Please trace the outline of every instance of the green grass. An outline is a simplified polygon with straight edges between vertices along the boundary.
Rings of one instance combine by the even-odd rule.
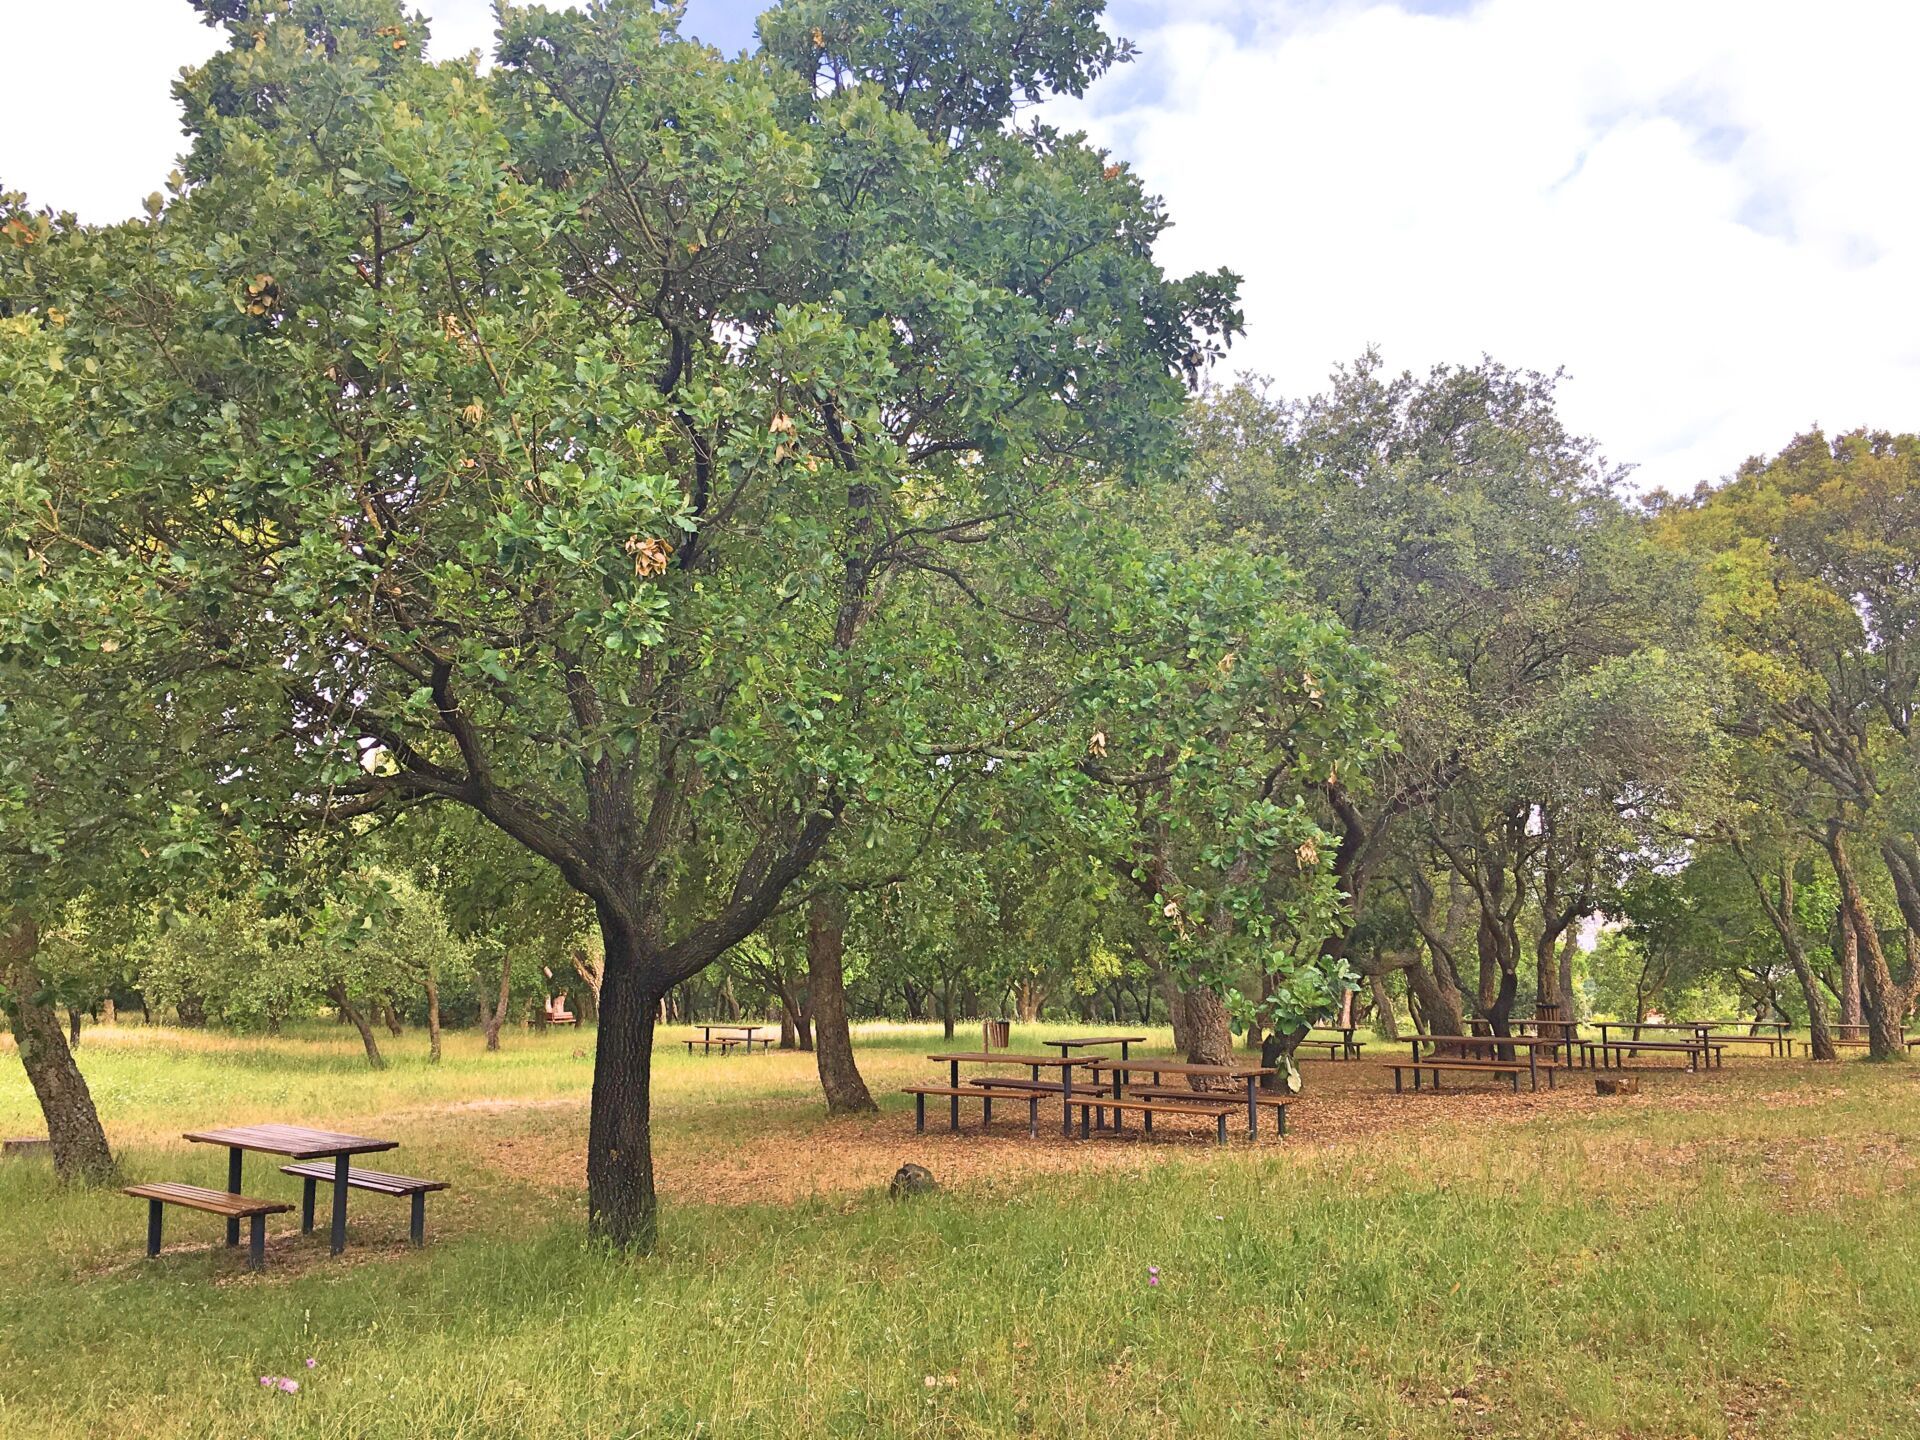
[[[588,1081],[580,1036],[510,1037],[506,1054],[486,1058],[463,1036],[434,1070],[405,1042],[386,1076],[369,1076],[339,1035],[242,1043],[156,1032],[81,1051],[130,1171],[214,1177],[220,1159],[167,1141],[182,1126],[280,1114],[330,1124],[393,1117],[409,1162],[447,1168],[460,1184],[427,1251],[405,1250],[403,1210],[356,1198],[356,1246],[341,1263],[302,1243],[256,1280],[211,1245],[218,1222],[182,1217],[170,1236],[191,1248],[141,1261],[139,1207],[120,1196],[62,1194],[37,1164],[0,1166],[0,1436],[18,1436],[1394,1436],[1909,1436],[1920,1430],[1920,1250],[1912,1217],[1920,1103],[1905,1066],[1745,1066],[1705,1083],[1674,1081],[1619,1109],[1555,1104],[1517,1125],[1438,1109],[1432,1122],[1283,1148],[1168,1147],[1140,1172],[1029,1173],[903,1205],[866,1190],[787,1205],[671,1205],[658,1257],[613,1258],[584,1242],[577,1187],[496,1173],[488,1151],[504,1132],[470,1122],[474,1099],[571,1100]],[[807,1107],[804,1058],[712,1062],[660,1054],[662,1146],[685,1157],[712,1143],[792,1145],[829,1170],[837,1131]],[[869,1034],[860,1053],[871,1075],[924,1073],[926,1030]],[[0,1132],[32,1128],[20,1070],[0,1059]],[[262,1392],[260,1374],[298,1377],[299,1396]],[[882,1126],[906,1138],[895,1096]],[[535,1130],[551,1110],[510,1112]]]

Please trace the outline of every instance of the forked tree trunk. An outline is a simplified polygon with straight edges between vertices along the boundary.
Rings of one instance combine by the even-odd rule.
[[[55,1172],[62,1180],[89,1184],[106,1182],[114,1177],[115,1167],[90,1091],[73,1058],[51,1006],[44,1001],[43,985],[34,961],[39,945],[39,929],[33,918],[18,910],[0,916],[0,1004],[15,1038],[17,1051],[41,1110],[47,1129]]]
[[[502,950],[500,980],[496,1004],[490,1015],[485,1018],[484,1028],[486,1052],[497,1052],[500,1047],[500,1035],[510,1002],[512,970],[511,950]]]
[[[330,996],[340,1011],[359,1033],[370,1067],[377,1070],[385,1069],[385,1061],[379,1049],[374,1031],[366,1014],[352,1004],[343,985],[336,985],[330,988]]]
[[[824,893],[809,902],[807,937],[808,986],[815,1036],[816,1064],[830,1114],[869,1112],[877,1109],[859,1072],[853,1053],[846,1007],[843,965],[845,934],[844,900]]]
[[[643,989],[635,979],[633,958],[602,917],[607,959],[601,993],[587,1159],[590,1233],[618,1247],[650,1252],[656,1242],[658,1206],[650,1144],[650,1070],[655,1020],[662,998]]]
[[[1784,952],[1802,990],[1809,1018],[1810,1046],[1813,1058],[1819,1061],[1835,1061],[1838,1057],[1833,1034],[1828,1024],[1824,998],[1801,939],[1795,913],[1793,860],[1790,856],[1782,862],[1777,876],[1778,896],[1777,903],[1764,879],[1750,863],[1742,845],[1737,840],[1732,847],[1747,871],[1761,905],[1780,938]]]

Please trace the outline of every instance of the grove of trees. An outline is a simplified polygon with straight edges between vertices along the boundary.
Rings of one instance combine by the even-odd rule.
[[[425,26],[394,0],[194,0],[227,45],[177,85],[190,149],[142,218],[107,227],[0,199],[0,997],[65,1175],[104,1177],[112,1157],[73,1051],[86,1014],[144,1005],[182,1023],[271,1029],[330,1011],[381,1065],[380,1035],[414,1025],[502,1031],[559,992],[597,1029],[587,1170],[593,1233],[644,1250],[657,1228],[648,1091],[656,1023],[778,1012],[785,1044],[813,1051],[830,1109],[869,1109],[849,1017],[1164,1020],[1196,1061],[1252,1043],[1284,1074],[1309,1025],[1355,1013],[1451,1033],[1541,1007],[1640,1016],[1664,1007],[1788,1015],[1828,1058],[1844,1024],[1896,1059],[1920,983],[1920,802],[1912,726],[1920,666],[1920,438],[1810,432],[1689,496],[1645,495],[1556,413],[1556,378],[1487,361],[1395,376],[1366,354],[1307,399],[1206,380],[1242,325],[1232,274],[1166,275],[1153,254],[1169,218],[1122,161],[1034,117],[1034,101],[1083,88],[1127,56],[1092,0],[786,0],[763,16],[757,51],[728,60],[642,0],[504,11],[491,64],[432,57]]]

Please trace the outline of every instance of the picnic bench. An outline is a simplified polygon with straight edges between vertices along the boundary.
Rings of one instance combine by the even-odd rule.
[[[735,1047],[743,1046],[750,1055],[755,1044],[761,1045],[763,1051],[770,1050],[773,1037],[757,1034],[762,1030],[770,1027],[758,1025],[701,1025],[702,1036],[698,1039],[689,1038],[685,1042],[690,1056],[698,1045],[706,1055],[718,1048],[724,1057],[732,1052]]]
[[[1409,1061],[1388,1063],[1397,1093],[1403,1092],[1405,1074],[1411,1071],[1415,1091],[1421,1090],[1423,1073],[1431,1075],[1434,1090],[1441,1089],[1441,1072],[1481,1073],[1507,1079],[1517,1095],[1520,1075],[1528,1076],[1532,1090],[1538,1091],[1540,1075],[1545,1073],[1550,1090],[1555,1087],[1555,1076],[1562,1063],[1552,1058],[1542,1061],[1537,1053],[1542,1049],[1556,1053],[1567,1045],[1566,1039],[1558,1036],[1432,1035],[1403,1036],[1411,1045]],[[1442,1048],[1458,1050],[1458,1055],[1442,1057]],[[1524,1050],[1526,1059],[1517,1058]],[[1429,1053],[1421,1055],[1423,1045]]]
[[[576,1025],[579,1018],[567,1008],[565,991],[557,995],[548,999],[543,1006],[544,1024],[551,1026],[561,1026]]]
[[[942,1053],[928,1056],[931,1061],[948,1064],[949,1070],[948,1089],[960,1092],[950,1102],[950,1128],[958,1130],[959,1098],[981,1087],[961,1091],[960,1066],[964,1064],[987,1066],[1023,1066],[1029,1069],[1031,1080],[1038,1081],[1042,1068],[1059,1071],[1060,1079],[1056,1087],[1063,1099],[1063,1134],[1071,1135],[1072,1122],[1070,1089],[1073,1070],[1093,1064],[1092,1057],[1047,1056],[983,1051]]]
[[[224,1146],[229,1150],[228,1195],[241,1196],[243,1154],[249,1150],[301,1161],[331,1159],[336,1180],[332,1209],[330,1243],[331,1253],[338,1254],[344,1249],[348,1190],[347,1178],[353,1156],[395,1149],[400,1142],[281,1124],[265,1124],[186,1133],[188,1142]],[[238,1245],[240,1214],[228,1217],[227,1245]]]
[[[292,1211],[292,1204],[249,1197],[187,1184],[163,1182],[126,1186],[122,1193],[148,1201],[147,1255],[151,1258],[159,1255],[162,1243],[164,1207],[170,1204],[225,1217],[231,1235],[236,1235],[240,1219],[249,1220],[248,1266],[256,1271],[265,1267],[265,1219],[268,1215]]]
[[[1091,1130],[1090,1117],[1094,1110],[1114,1112],[1116,1133],[1122,1128],[1119,1117],[1122,1112],[1139,1113],[1143,1118],[1143,1133],[1151,1137],[1154,1114],[1185,1115],[1214,1120],[1216,1127],[1217,1144],[1227,1144],[1227,1118],[1239,1108],[1238,1098],[1208,1100],[1205,1092],[1185,1091],[1186,1100],[1148,1097],[1126,1098],[1102,1093],[1092,1099],[1083,1095],[1071,1102],[1080,1110],[1080,1134],[1082,1139],[1088,1138]]]
[[[1167,1075],[1228,1081],[1236,1085],[1244,1083],[1249,1138],[1258,1138],[1258,1111],[1264,1106],[1277,1109],[1281,1115],[1281,1130],[1283,1134],[1284,1106],[1292,1097],[1258,1091],[1258,1080],[1274,1073],[1273,1068],[1254,1065],[1225,1065],[1186,1063],[1160,1059],[1118,1060],[1095,1058],[1090,1067],[1096,1076],[1105,1073],[1112,1074],[1111,1099],[1120,1101],[1126,1077],[1136,1073],[1146,1073],[1152,1076],[1150,1085],[1138,1087],[1142,1091],[1164,1091],[1162,1076]],[[1138,1106],[1110,1106],[1115,1112],[1115,1130],[1123,1128],[1122,1115]],[[1143,1099],[1156,1104],[1168,1103],[1164,1097],[1147,1094]],[[1188,1090],[1179,1094],[1206,1099],[1206,1091]],[[1237,1107],[1241,1102],[1237,1095],[1232,1103]]]
[[[348,1167],[345,1182],[348,1187],[394,1197],[410,1198],[410,1241],[417,1246],[424,1244],[425,1198],[426,1194],[450,1188],[450,1182],[429,1180],[366,1169]],[[314,1227],[316,1188],[320,1182],[340,1183],[335,1167],[327,1164],[294,1164],[281,1167],[281,1173],[304,1180],[301,1216],[302,1234],[311,1234]]]
[[[1602,1068],[1624,1068],[1625,1056],[1644,1050],[1659,1053],[1681,1053],[1687,1056],[1689,1070],[1697,1071],[1702,1061],[1722,1067],[1724,1063],[1724,1046],[1711,1039],[1713,1026],[1705,1022],[1595,1022],[1600,1034],[1599,1041],[1581,1041],[1589,1057],[1598,1056]],[[1647,1029],[1684,1032],[1692,1037],[1686,1040],[1646,1040],[1639,1032]],[[1613,1040],[1611,1032],[1624,1029],[1634,1031],[1630,1039]]]
[[[929,1096],[950,1098],[950,1129],[958,1130],[958,1108],[960,1099],[976,1099],[982,1102],[982,1129],[991,1125],[993,1100],[999,1099],[1014,1103],[1025,1103],[1029,1109],[1029,1134],[1037,1138],[1038,1105],[1041,1099],[1053,1092],[1053,1087],[1044,1083],[1014,1087],[999,1088],[986,1084],[970,1083],[964,1086],[926,1084],[902,1086],[902,1093],[915,1095],[916,1132],[925,1132],[926,1100]]]
[[[1311,1048],[1326,1048],[1329,1060],[1361,1060],[1364,1043],[1354,1039],[1357,1027],[1349,1026],[1329,1026],[1312,1028],[1316,1031],[1332,1031],[1338,1038],[1323,1034],[1316,1034],[1312,1031],[1296,1045],[1296,1051]]]

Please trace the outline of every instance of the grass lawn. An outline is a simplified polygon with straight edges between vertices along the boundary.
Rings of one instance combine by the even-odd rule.
[[[80,1054],[129,1177],[223,1183],[224,1155],[177,1141],[182,1128],[279,1118],[394,1135],[393,1168],[454,1180],[429,1206],[429,1247],[407,1249],[404,1203],[356,1194],[345,1258],[278,1218],[265,1276],[243,1273],[211,1217],[170,1212],[167,1254],[143,1259],[144,1207],[116,1194],[62,1194],[38,1161],[0,1164],[0,1436],[1065,1436],[1908,1437],[1920,1432],[1920,1228],[1915,1222],[1920,1073],[1907,1067],[1737,1059],[1713,1076],[1655,1072],[1642,1096],[1603,1103],[1589,1092],[1396,1096],[1375,1066],[1310,1062],[1292,1138],[1218,1150],[1196,1132],[1141,1142],[1028,1140],[1022,1111],[988,1136],[915,1135],[900,1082],[931,1073],[937,1030],[877,1026],[859,1035],[860,1061],[884,1107],[881,1116],[831,1123],[819,1114],[807,1056],[687,1057],[665,1031],[655,1084],[665,1216],[663,1252],[645,1261],[610,1257],[585,1243],[581,1171],[591,1035],[509,1035],[501,1055],[452,1035],[445,1064],[428,1068],[418,1036],[392,1041],[393,1069],[368,1073],[352,1036],[327,1029],[269,1042],[143,1029],[90,1032]],[[39,1128],[22,1072],[0,1054],[0,1135]],[[947,1183],[945,1194],[897,1205],[881,1189],[894,1165],[923,1162]],[[249,1157],[248,1192],[297,1197],[266,1157]],[[296,1377],[298,1395],[262,1390],[260,1375]]]

